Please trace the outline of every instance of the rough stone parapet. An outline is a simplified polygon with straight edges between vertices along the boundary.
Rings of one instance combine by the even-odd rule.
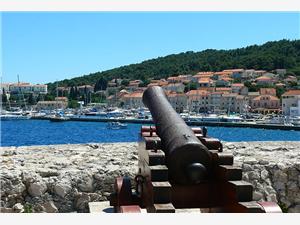
[[[0,154],[1,208],[1,212],[88,212],[88,202],[106,201],[112,191],[115,177],[127,175],[133,178],[137,171],[137,143],[91,143],[89,144],[53,145],[43,146],[5,147],[0,147]],[[258,201],[263,200],[276,201],[289,212],[300,212],[300,142],[224,142],[224,151],[233,152],[235,163],[243,168],[243,179],[252,183],[254,187],[254,199]]]

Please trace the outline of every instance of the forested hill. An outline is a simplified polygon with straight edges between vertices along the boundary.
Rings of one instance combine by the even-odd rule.
[[[269,42],[262,45],[256,45],[230,50],[217,50],[209,49],[199,52],[188,51],[184,53],[174,54],[163,57],[159,57],[155,59],[147,60],[140,63],[128,65],[105,71],[93,73],[71,79],[67,79],[59,81],[59,86],[74,86],[86,84],[94,84],[102,77],[108,80],[115,78],[142,79],[142,80],[150,78],[165,78],[172,75],[187,74],[194,74],[200,71],[219,71],[224,69],[239,68],[248,68],[268,70],[269,71],[278,68],[286,68],[290,72],[300,76],[300,40],[282,40]],[[53,90],[56,84],[51,82],[49,85],[49,90]]]

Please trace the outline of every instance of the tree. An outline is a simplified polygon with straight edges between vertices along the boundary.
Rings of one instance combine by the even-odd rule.
[[[75,91],[73,85],[70,90],[69,97],[70,101],[71,100],[75,99]]]
[[[77,100],[79,96],[79,92],[77,86],[75,86],[74,91],[74,99],[76,99]]]
[[[70,100],[68,103],[68,107],[71,108],[78,108],[79,106],[79,104],[77,100]]]
[[[8,101],[8,99],[4,88],[3,87],[2,94],[2,104],[4,104],[5,102],[5,105]]]
[[[129,84],[129,80],[127,79],[123,79],[121,83],[121,85],[126,86],[130,85]]]
[[[150,82],[150,80],[148,79],[146,79],[142,81],[139,85],[139,87],[146,87]]]
[[[237,78],[233,80],[233,83],[241,83],[241,78]]]
[[[191,82],[187,84],[186,83],[184,90],[185,93],[191,90],[197,90],[198,84],[195,82]]]
[[[244,83],[244,87],[245,85],[246,87],[250,88],[252,85],[250,81],[245,81]]]
[[[98,72],[70,79],[59,81],[59,86],[71,87],[86,84],[95,85],[95,91],[101,90],[105,90],[107,86],[107,81],[116,78],[127,79],[131,80],[136,79],[144,80],[150,77],[157,79],[166,78],[178,74],[194,74],[200,71],[218,71],[231,68],[243,68],[261,70],[271,70],[278,69],[278,67],[284,68],[298,76],[300,76],[300,61],[298,60],[300,55],[300,40],[288,41],[290,40],[281,40],[268,42],[262,45],[254,45],[243,48],[228,50],[217,50],[209,49],[199,52],[185,52],[179,53],[144,61],[140,63],[123,66],[113,69],[101,72]],[[47,86],[51,92],[55,88],[55,83],[51,83]]]
[[[35,99],[32,93],[31,93],[28,98],[28,104],[31,105],[35,105],[36,103]]]
[[[101,90],[106,90],[108,82],[105,78],[101,76],[100,78],[96,83],[94,89],[95,92]]]
[[[42,94],[39,94],[37,97],[36,101],[38,102],[39,101],[43,101],[44,97]]]
[[[289,82],[289,85],[291,88],[296,87],[298,86],[297,82],[291,81],[293,82]]]
[[[279,99],[285,91],[285,88],[281,87],[276,87],[276,95]]]
[[[44,98],[45,101],[52,101],[56,98],[54,96],[50,94],[46,94]]]

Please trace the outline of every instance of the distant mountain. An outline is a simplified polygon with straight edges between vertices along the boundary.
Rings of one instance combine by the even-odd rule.
[[[189,51],[184,53],[174,54],[144,61],[140,63],[123,66],[109,70],[93,73],[70,79],[66,79],[58,82],[60,86],[76,86],[86,84],[94,84],[102,77],[108,80],[115,78],[140,79],[144,80],[149,78],[153,78],[157,79],[162,78],[166,78],[173,75],[188,74],[194,74],[200,71],[217,71],[234,68],[245,68],[268,70],[268,71],[279,68],[284,68],[300,77],[300,40],[285,40],[267,42],[262,45],[256,45],[230,50],[219,50],[209,49],[198,52]],[[48,83],[50,91],[55,89],[56,83]]]

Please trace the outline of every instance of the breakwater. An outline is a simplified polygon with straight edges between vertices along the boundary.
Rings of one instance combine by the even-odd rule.
[[[283,125],[279,124],[257,124],[253,123],[233,122],[223,122],[203,121],[186,121],[187,125],[192,126],[202,126],[223,127],[232,127],[249,128],[268,129],[289,130],[295,130],[300,131],[300,126]],[[72,117],[68,120],[71,121],[92,122],[120,122],[124,123],[145,124],[153,124],[152,120],[146,119],[130,119],[110,118],[88,117]],[[34,117],[30,119],[41,120],[50,120],[50,118],[48,117]]]
[[[88,202],[107,200],[112,191],[115,177],[127,175],[133,178],[137,171],[137,142],[129,143],[95,143],[83,144],[6,147],[0,147],[1,158],[0,170],[1,190],[1,212],[21,212],[25,211],[42,212],[88,212]],[[263,200],[278,202],[285,211],[292,212],[300,212],[300,142],[224,142],[224,151],[233,152],[235,164],[243,168],[243,179],[252,183],[254,187],[254,200],[258,201]]]

